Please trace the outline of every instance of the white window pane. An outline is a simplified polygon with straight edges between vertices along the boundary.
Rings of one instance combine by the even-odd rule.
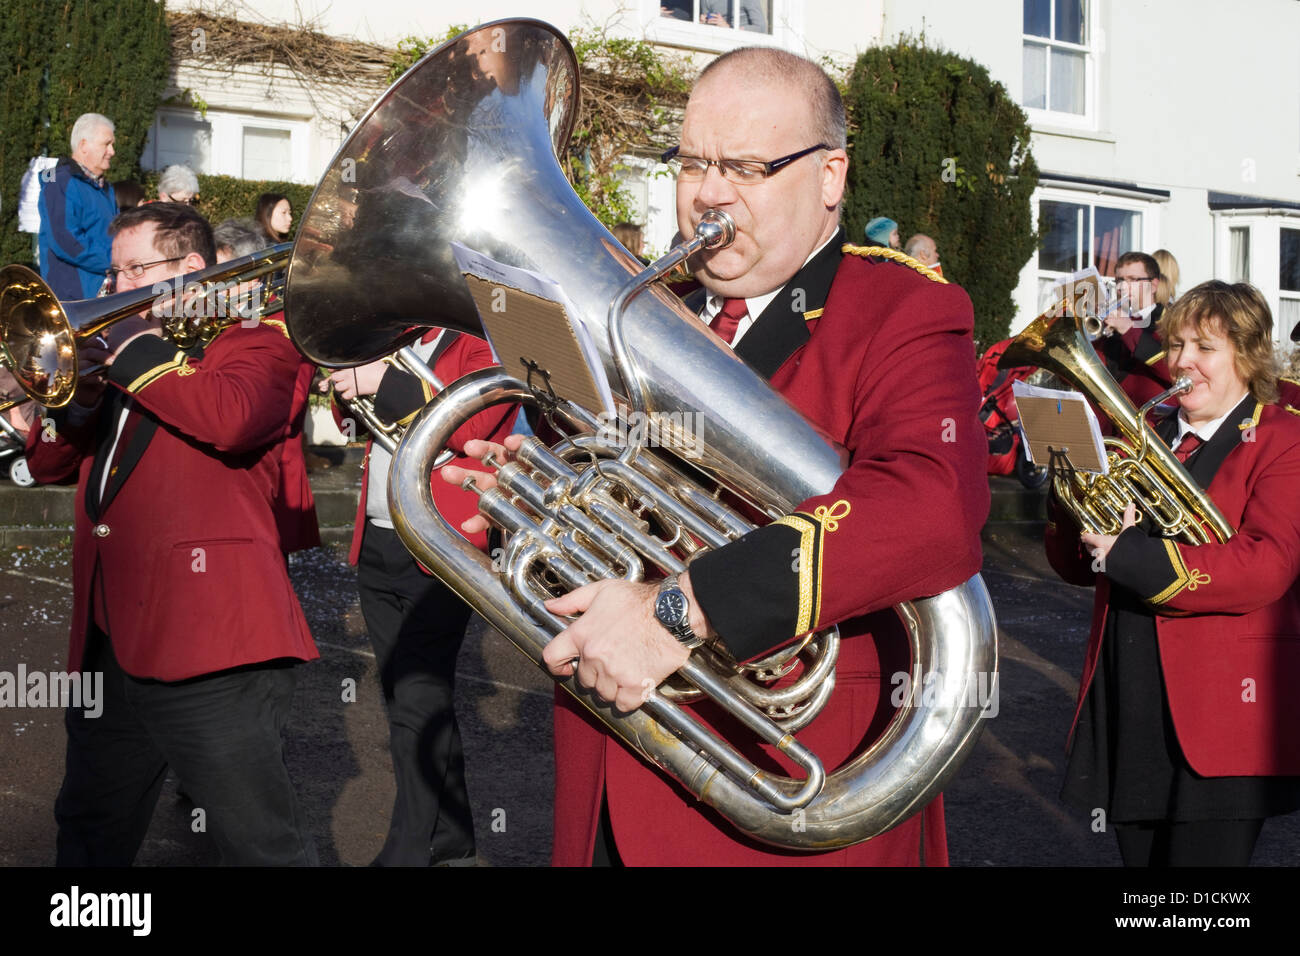
[[[1279,298],[1278,319],[1276,324],[1274,338],[1288,343],[1291,332],[1300,321],[1300,299],[1290,298],[1283,296]]]
[[[1047,51],[1045,47],[1026,43],[1023,48],[1023,98],[1022,105],[1027,108],[1046,109],[1046,59]]]
[[[1050,37],[1050,0],[1023,0],[1023,33],[1027,35],[1040,36],[1046,38]]]
[[[1229,265],[1231,282],[1250,282],[1250,233],[1248,227],[1235,227],[1229,229],[1230,239],[1230,261]]]
[[[292,135],[286,130],[245,127],[243,134],[242,175],[244,179],[288,181],[291,177],[292,169],[290,144]]]
[[[1054,49],[1050,53],[1051,77],[1051,107],[1052,111],[1079,114],[1085,113],[1085,54]]]
[[[183,164],[200,173],[210,173],[211,141],[212,132],[210,123],[199,119],[169,114],[159,114],[157,123],[156,168],[160,170],[175,164]]]
[[[1085,31],[1086,13],[1085,0],[1055,0],[1054,39],[1081,45],[1085,44]]]

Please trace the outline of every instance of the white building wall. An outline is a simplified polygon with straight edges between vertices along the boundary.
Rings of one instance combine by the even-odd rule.
[[[1183,288],[1223,273],[1229,217],[1213,215],[1207,207],[1208,191],[1245,194],[1300,203],[1300,7],[1294,0],[1257,0],[1233,6],[1210,0],[1090,0],[1088,28],[1091,63],[1087,84],[1088,112],[1081,118],[1032,110],[1034,156],[1044,177],[1069,176],[1131,184],[1168,193],[1167,198],[1114,197],[1096,189],[1044,184],[1039,196],[1141,211],[1141,249],[1169,248],[1180,260]],[[660,18],[657,0],[481,0],[472,7],[448,0],[416,5],[390,0],[259,0],[242,15],[272,23],[314,19],[325,32],[393,46],[403,36],[440,36],[451,24],[521,16],[538,17],[565,29],[597,26],[708,56],[744,42],[774,43],[807,55],[848,63],[864,48],[909,34],[979,61],[1019,102],[1024,98],[1022,0],[772,0],[771,37]],[[285,103],[257,102],[256,90],[242,91],[225,83],[201,92],[214,107],[225,96],[232,114],[265,116],[278,111],[308,125],[304,180],[317,179],[340,139],[339,118],[285,94]],[[1252,226],[1253,279],[1276,304],[1278,224],[1300,228],[1300,218],[1258,214],[1233,222]],[[647,220],[647,244],[656,251],[674,232],[671,189],[651,178],[633,190]],[[1014,329],[1037,314],[1043,278],[1034,257],[1021,273]]]

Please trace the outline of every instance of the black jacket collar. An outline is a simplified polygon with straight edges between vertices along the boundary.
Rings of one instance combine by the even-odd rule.
[[[1248,394],[1225,420],[1208,442],[1192,453],[1185,465],[1192,477],[1202,489],[1208,488],[1227,455],[1243,441],[1243,432],[1239,425],[1244,421],[1255,421],[1257,402],[1252,395]],[[1157,427],[1157,433],[1170,446],[1178,435],[1177,411],[1166,417]]]
[[[767,380],[787,361],[810,337],[806,321],[818,317],[824,307],[834,278],[842,259],[841,248],[847,238],[842,227],[820,251],[786,283],[755,321],[735,349],[736,354]],[[684,302],[697,313],[701,311],[707,298],[707,291],[702,289],[690,294]]]

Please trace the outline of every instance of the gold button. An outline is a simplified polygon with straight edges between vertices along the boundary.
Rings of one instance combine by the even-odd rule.
[[[93,533],[96,537],[103,538],[108,537],[111,532],[111,530],[108,525],[102,523],[95,526]]]

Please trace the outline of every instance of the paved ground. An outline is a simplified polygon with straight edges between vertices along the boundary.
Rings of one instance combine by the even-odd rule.
[[[1112,834],[1092,833],[1087,819],[1063,807],[1056,798],[1063,770],[1063,741],[1071,714],[1092,592],[1058,582],[1040,554],[1041,523],[1017,516],[1033,513],[1036,505],[996,479],[1002,517],[985,528],[985,574],[997,611],[1001,638],[1002,674],[999,715],[988,723],[976,751],[946,795],[952,863],[965,866],[1118,865]],[[381,701],[355,595],[354,576],[339,551],[326,547],[294,557],[291,574],[321,649],[322,660],[302,668],[287,744],[290,765],[311,819],[322,861],[329,865],[366,865],[383,842],[393,793]],[[460,656],[457,707],[464,733],[481,862],[495,866],[547,864],[551,813],[550,682],[505,640],[480,624],[473,626]],[[60,710],[3,708],[0,712],[0,866],[47,865],[54,860],[54,827],[51,808],[62,774],[63,733]],[[0,549],[0,671],[62,669],[70,602],[68,547],[50,534],[40,543]],[[216,858],[204,835],[190,832],[189,808],[168,784],[139,860],[142,865],[203,865]],[[1300,820],[1293,816],[1267,823],[1254,862],[1266,865],[1294,865],[1300,850]],[[343,490],[355,484],[355,472],[338,469],[330,480]],[[344,681],[356,680],[356,702],[343,702]]]

